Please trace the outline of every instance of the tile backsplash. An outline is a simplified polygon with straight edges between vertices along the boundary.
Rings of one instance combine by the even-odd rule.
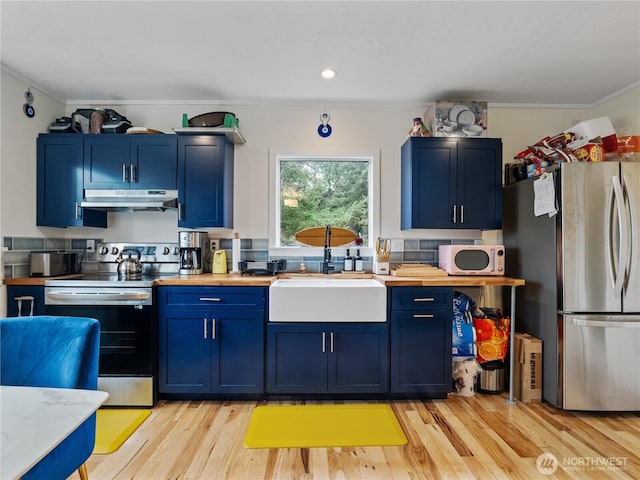
[[[72,239],[24,237],[3,237],[3,260],[4,278],[25,277],[29,275],[29,252],[34,251],[52,250],[65,251],[75,251],[80,253],[83,270],[95,270],[95,252],[86,252],[86,240],[93,240],[99,244],[101,239],[76,238]],[[276,260],[283,258],[287,260],[287,272],[299,272],[300,263],[304,263],[307,272],[321,272],[323,256],[270,256],[268,247],[269,243],[267,238],[242,238],[241,243],[241,260]],[[403,263],[420,263],[438,266],[438,250],[440,245],[458,243],[448,239],[437,240],[429,239],[404,239],[404,252],[392,252],[390,260],[391,266]],[[231,257],[232,243],[231,239],[220,239],[220,248],[226,250],[229,270],[231,270]],[[342,270],[344,256],[333,256],[332,259],[338,273]],[[372,257],[363,257],[364,263],[364,270],[370,272],[372,268]]]
[[[25,277],[29,276],[29,253],[37,251],[51,251],[78,252],[83,263],[95,261],[95,252],[86,252],[86,239],[43,238],[41,237],[9,237],[5,236],[3,239],[3,268],[4,278],[10,278]],[[97,243],[102,240],[96,239],[92,239]]]
[[[322,268],[323,256],[286,256],[278,255],[270,256],[268,246],[268,239],[241,239],[241,260],[270,260],[287,259],[287,272],[298,272],[300,268],[300,263],[304,263],[307,272],[320,272]],[[403,263],[420,263],[438,266],[438,251],[440,245],[450,244],[460,242],[447,239],[440,240],[408,239],[404,241],[404,252],[391,252],[390,262],[391,266]],[[221,239],[220,248],[226,250],[229,267],[231,267],[231,239]],[[344,257],[335,255],[331,258],[335,266],[335,272],[340,272],[342,268]],[[372,271],[373,257],[363,257],[364,269],[367,273]],[[352,254],[355,253],[352,248]]]

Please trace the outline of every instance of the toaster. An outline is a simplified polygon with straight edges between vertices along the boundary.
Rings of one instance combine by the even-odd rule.
[[[47,251],[43,252],[30,252],[30,277],[46,277],[78,273],[77,262],[77,253],[73,252],[68,252]]]

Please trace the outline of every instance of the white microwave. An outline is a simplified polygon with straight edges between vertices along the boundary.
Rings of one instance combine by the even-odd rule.
[[[505,275],[505,249],[503,245],[441,245],[439,248],[439,268],[443,269],[451,275]]]

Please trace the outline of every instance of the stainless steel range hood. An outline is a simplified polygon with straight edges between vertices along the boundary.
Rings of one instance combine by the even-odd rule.
[[[85,199],[80,203],[82,207],[105,211],[163,211],[173,208],[177,208],[177,202],[178,190],[166,190],[152,189],[150,190],[85,190]]]

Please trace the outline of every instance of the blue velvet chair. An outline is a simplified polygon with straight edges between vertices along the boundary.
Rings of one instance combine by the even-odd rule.
[[[55,316],[35,316],[29,317],[0,318],[0,384],[14,386],[29,386],[97,390],[100,324],[97,320],[88,318]],[[96,417],[94,413],[69,436],[22,477],[24,480],[37,479],[53,480],[57,479],[66,480],[77,469],[82,480],[87,478],[85,462],[92,453],[95,443]]]

